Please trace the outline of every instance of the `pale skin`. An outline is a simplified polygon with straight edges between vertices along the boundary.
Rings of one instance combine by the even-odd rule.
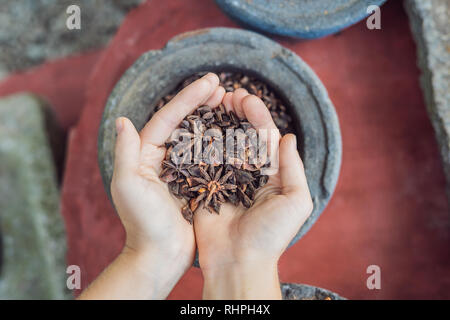
[[[196,210],[193,226],[186,222],[180,212],[183,203],[169,193],[167,185],[158,179],[165,152],[164,143],[183,118],[202,105],[208,105],[214,108],[223,103],[228,111],[233,110],[239,117],[247,119],[257,129],[270,129],[277,130],[269,112],[261,100],[241,88],[229,94],[219,84],[219,78],[211,72],[184,89],[155,115],[139,133],[127,118],[116,119],[117,135],[114,173],[110,188],[115,206],[126,232],[126,242],[122,252],[81,295],[78,299],[165,299],[182,276],[192,266],[197,246],[199,253],[199,261],[204,280],[203,299],[281,299],[281,294],[278,276],[277,263],[290,241],[309,216],[313,207],[301,159],[297,151],[295,136],[290,134],[280,138],[279,134],[269,142],[275,144],[279,157],[279,170],[258,193],[254,204],[250,209],[226,203],[221,207],[220,215],[212,214],[204,209]]]

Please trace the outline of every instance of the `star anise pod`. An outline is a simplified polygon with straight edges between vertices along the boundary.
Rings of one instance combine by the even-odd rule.
[[[204,105],[199,107],[191,114],[185,117],[179,126],[179,130],[165,144],[167,151],[160,176],[161,180],[168,183],[169,192],[186,202],[181,211],[183,216],[191,224],[195,213],[197,209],[203,207],[212,212],[219,213],[221,206],[224,202],[230,202],[236,206],[241,205],[248,208],[252,206],[258,190],[267,183],[269,177],[261,173],[271,164],[265,155],[267,151],[267,145],[256,143],[258,133],[247,120],[238,118],[233,112],[227,112],[222,104],[215,108]],[[271,88],[264,83],[253,77],[237,73],[221,72],[219,76],[222,86],[228,91],[233,91],[238,88],[243,88],[261,98],[271,113],[277,126],[283,134],[291,130],[290,125],[292,119],[288,114],[288,110],[281,100]],[[182,82],[175,90],[161,100],[158,104],[157,110],[172,99],[176,93],[200,77],[202,74],[197,74]],[[232,128],[230,136],[226,133]],[[181,149],[179,143],[183,143]]]
[[[232,176],[234,172],[230,170],[222,176],[223,168],[221,165],[217,171],[213,165],[208,165],[208,171],[201,167],[199,167],[201,177],[192,177],[191,179],[197,183],[197,185],[190,188],[189,191],[197,192],[200,194],[192,201],[191,209],[196,209],[201,201],[204,201],[204,208],[211,212],[214,211],[218,214],[222,203],[226,202],[226,199],[230,197],[230,192],[236,192],[237,186],[226,182]]]
[[[163,168],[160,174],[159,178],[164,182],[169,183],[174,181],[182,177],[182,176],[189,177],[190,175],[188,171],[187,170],[187,165],[184,164],[176,165],[169,161],[165,160],[161,163]]]

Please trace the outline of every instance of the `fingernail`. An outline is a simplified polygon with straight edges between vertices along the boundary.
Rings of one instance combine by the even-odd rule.
[[[118,135],[123,129],[123,119],[121,118],[117,118],[115,123],[116,125],[116,131]]]
[[[217,78],[217,75],[211,72],[207,73],[209,74],[206,74],[203,78],[207,80],[210,84],[211,90],[212,91],[216,89],[216,85],[215,81],[210,78],[212,77]]]
[[[297,137],[294,133],[293,135],[294,139],[293,140],[293,146],[296,150],[297,148]]]

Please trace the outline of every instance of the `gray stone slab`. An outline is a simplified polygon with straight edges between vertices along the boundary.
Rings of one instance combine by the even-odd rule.
[[[2,246],[0,272],[0,299],[63,299],[69,296],[66,291],[65,256],[66,241],[63,222],[59,208],[59,194],[56,183],[55,170],[46,132],[43,103],[32,95],[22,94],[7,97],[0,100],[0,236]]]
[[[0,73],[22,70],[36,65],[48,59],[57,58],[95,48],[105,45],[114,34],[126,13],[144,0],[30,0],[10,1],[0,1]],[[71,4],[80,6],[81,12],[81,30],[68,30],[66,23],[68,15],[66,11]]]
[[[328,290],[313,286],[303,284],[287,283],[282,283],[281,286],[283,300],[346,300],[346,299],[335,293]]]
[[[429,116],[435,130],[442,158],[445,173],[447,181],[447,194],[450,200],[450,0],[405,0],[404,4],[410,20],[411,29],[417,45],[418,55],[418,64],[422,72],[421,79],[421,84],[424,94]]]

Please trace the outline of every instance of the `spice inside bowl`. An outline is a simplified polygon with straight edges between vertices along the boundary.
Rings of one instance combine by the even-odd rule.
[[[244,119],[239,119],[232,111],[228,113],[222,104],[218,107],[213,109],[207,106],[201,106],[183,120],[178,130],[166,144],[167,151],[160,176],[161,180],[168,183],[169,191],[175,196],[186,201],[181,211],[185,219],[192,224],[194,213],[200,208],[204,208],[210,212],[220,213],[220,208],[223,203],[230,202],[236,206],[240,204],[247,208],[251,207],[255,199],[256,192],[267,183],[269,176],[264,173],[264,169],[271,165],[269,161],[257,161],[262,149],[258,147],[258,134],[249,122]],[[243,88],[262,99],[264,103],[270,111],[275,123],[282,134],[293,132],[291,126],[292,118],[287,112],[286,106],[273,90],[265,83],[253,77],[241,73],[225,72],[219,72],[220,85],[228,92]],[[181,90],[207,73],[199,72],[183,81],[175,90],[160,100],[155,111],[159,110]],[[231,144],[232,150],[227,149]]]

